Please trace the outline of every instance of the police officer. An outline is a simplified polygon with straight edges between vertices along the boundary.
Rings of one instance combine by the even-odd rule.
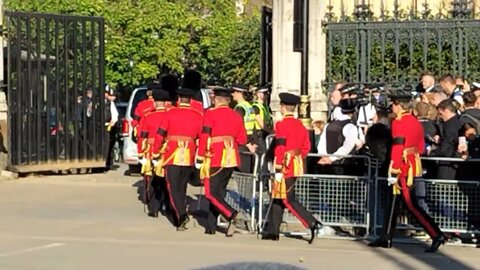
[[[326,125],[323,133],[321,134],[319,144],[317,149],[319,154],[324,155],[349,155],[354,154],[356,142],[358,138],[358,128],[353,124],[352,119],[353,114],[355,111],[358,104],[356,99],[349,98],[340,100],[339,105],[341,109],[341,114],[337,115],[337,119]],[[330,173],[344,175],[346,170],[348,170],[345,163],[351,162],[340,157],[332,156],[323,156],[317,163],[321,165],[329,165],[321,170],[327,170],[327,173]]]
[[[160,210],[166,208],[168,200],[168,194],[166,191],[166,183],[163,175],[154,175],[154,169],[152,165],[153,146],[156,133],[166,116],[166,103],[171,101],[170,94],[166,91],[158,89],[154,89],[152,96],[155,101],[155,110],[146,114],[140,121],[138,130],[139,134],[137,145],[138,156],[142,165],[142,173],[147,175],[147,179],[151,179],[151,182],[145,183],[145,190],[144,203],[148,204],[148,216],[157,217]]]
[[[431,246],[424,251],[430,253],[434,252],[444,243],[445,239],[441,231],[438,226],[433,220],[418,204],[415,194],[414,178],[422,175],[422,168],[420,159],[420,155],[423,151],[425,142],[423,129],[420,123],[409,111],[412,97],[410,93],[402,91],[394,95],[389,95],[392,102],[392,112],[396,115],[396,119],[392,123],[392,139],[391,161],[389,172],[388,183],[393,186],[393,198],[389,201],[389,205],[385,209],[385,217],[381,237],[368,245],[372,246],[388,248],[392,247],[392,229],[395,227],[397,218],[397,201],[400,194],[401,194],[409,210],[415,217],[433,241]]]
[[[265,139],[268,135],[273,133],[273,122],[272,113],[270,108],[267,103],[269,93],[269,89],[266,87],[260,87],[255,90],[256,99],[252,106],[254,110],[256,120],[254,128],[254,139],[258,146],[257,151],[259,155],[263,154],[266,150],[266,146]]]
[[[195,91],[187,88],[183,88],[177,91],[179,99],[178,106],[169,110],[166,114],[165,121],[162,122],[157,132],[154,145],[154,157],[159,158],[161,163],[156,166],[165,166],[165,177],[170,198],[171,209],[176,220],[176,226],[178,231],[187,230],[186,225],[189,220],[186,210],[186,194],[187,184],[192,172],[194,166],[196,147],[196,139],[199,137],[202,127],[203,118],[201,113],[190,107],[191,98],[195,95]]]
[[[217,218],[220,213],[230,222],[226,232],[227,237],[232,236],[235,231],[235,227],[233,221],[237,214],[235,210],[225,202],[226,187],[231,176],[235,168],[240,165],[240,159],[238,145],[244,145],[247,141],[247,137],[244,125],[240,115],[228,107],[231,97],[232,89],[220,88],[214,88],[215,100],[215,107],[208,110],[205,115],[202,133],[200,137],[196,167],[200,169],[201,177],[204,181],[205,190],[206,196],[210,203],[205,234],[214,234],[216,230]]]
[[[148,85],[147,84],[147,89],[146,94],[147,98],[139,102],[134,110],[133,120],[132,120],[131,124],[133,128],[133,136],[132,136],[134,140],[137,140],[139,134],[138,133],[138,125],[142,117],[147,113],[154,110],[155,108],[154,100],[152,96],[153,90],[157,89],[161,89],[161,85],[157,83],[152,83]]]
[[[239,149],[242,152],[246,152],[255,153],[258,146],[255,142],[254,133],[256,119],[255,112],[252,105],[246,100],[248,93],[248,88],[245,86],[237,84],[232,85],[233,93],[233,99],[236,103],[234,110],[240,114],[243,120],[244,125],[247,135],[247,144]],[[241,172],[250,173],[253,171],[252,166],[253,164],[251,156],[243,154],[241,155],[242,163],[241,168],[239,168]]]
[[[275,149],[275,178],[272,193],[272,201],[269,208],[268,225],[268,231],[262,235],[262,240],[279,240],[279,230],[285,206],[298,218],[305,227],[311,229],[311,236],[308,242],[312,243],[321,225],[321,223],[296,200],[294,187],[296,179],[304,173],[303,166],[303,160],[309,152],[311,147],[308,132],[301,122],[294,117],[295,108],[300,102],[300,97],[289,93],[280,93],[280,109],[283,116],[283,120],[275,124],[275,137],[276,142]]]

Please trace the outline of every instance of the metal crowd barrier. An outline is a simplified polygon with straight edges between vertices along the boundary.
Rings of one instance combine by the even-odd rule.
[[[436,221],[443,232],[452,233],[461,233],[480,234],[480,177],[477,173],[476,179],[468,180],[416,179],[414,185],[418,187],[424,184],[425,190],[425,198],[418,201],[420,206]],[[387,193],[392,191],[386,182],[386,178],[377,178],[375,182],[375,199],[374,222],[374,235],[378,235],[383,222],[384,208],[387,204]],[[400,230],[422,230],[415,218],[408,211],[406,206],[402,203],[397,216],[403,221],[397,223],[396,229]],[[479,163],[480,159],[473,159],[465,161],[461,159],[449,158],[422,157],[422,161],[447,162],[465,164]]]
[[[245,173],[234,171],[227,187],[227,192],[225,198],[226,202],[228,203],[238,212],[237,221],[243,221],[247,231],[253,232],[255,227],[256,217],[255,213],[256,209],[256,187],[258,176],[257,170],[260,160],[257,154],[246,152],[241,152],[241,155],[251,155],[254,159],[254,165],[251,173]]]
[[[305,206],[308,211],[312,212],[317,219],[321,221],[324,225],[336,227],[363,228],[367,234],[370,225],[369,196],[369,184],[372,178],[372,173],[377,173],[367,169],[364,174],[359,176],[353,175],[311,174],[307,174],[296,179],[295,192],[298,201]],[[259,206],[259,222],[257,229],[262,228],[267,218],[267,213],[270,202],[270,195],[271,185],[268,191],[263,190],[263,185],[260,185],[259,198],[260,203]],[[287,223],[287,226],[300,224],[297,218],[286,209],[283,218],[283,222]],[[347,156],[336,156],[345,159],[359,159],[365,161],[365,168],[371,168],[371,162],[370,157],[366,156],[361,156],[349,155]],[[313,158],[320,159],[321,157],[328,156],[332,157],[334,155],[327,155],[309,154],[307,158]]]

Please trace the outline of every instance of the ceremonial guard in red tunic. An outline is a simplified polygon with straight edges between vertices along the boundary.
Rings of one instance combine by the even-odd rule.
[[[245,145],[247,140],[247,134],[242,119],[238,113],[228,107],[231,100],[231,90],[223,88],[214,88],[215,98],[215,107],[206,111],[204,121],[202,132],[199,143],[198,154],[196,165],[200,170],[200,176],[204,183],[206,196],[210,203],[208,218],[205,234],[214,234],[216,230],[217,218],[221,213],[229,222],[226,234],[229,238],[235,231],[235,227],[233,221],[238,213],[224,200],[226,193],[226,188],[234,169],[240,165],[239,145]]]
[[[310,151],[310,141],[308,132],[301,122],[293,116],[295,108],[300,102],[300,97],[289,93],[280,93],[281,112],[283,116],[283,120],[275,124],[275,136],[276,144],[274,152],[275,156],[275,178],[273,183],[272,198],[272,203],[269,208],[268,224],[268,228],[267,232],[263,234],[262,239],[267,240],[279,240],[279,231],[285,206],[301,221],[301,223],[307,228],[311,229],[311,237],[308,242],[311,244],[316,236],[317,232],[322,224],[318,221],[299,203],[295,197],[295,191],[294,187],[296,178],[304,174],[303,160]]]
[[[157,171],[165,166],[164,172],[170,199],[170,206],[176,220],[177,230],[182,231],[186,229],[186,225],[189,220],[186,210],[186,193],[188,180],[190,179],[195,160],[196,146],[196,141],[200,134],[202,128],[203,118],[201,114],[190,107],[190,99],[195,93],[195,90],[184,88],[177,91],[179,98],[178,106],[169,110],[166,114],[165,121],[162,122],[156,136],[154,146],[154,157],[158,158],[160,164],[156,165]]]
[[[414,178],[422,176],[423,172],[420,157],[424,148],[424,133],[422,125],[410,112],[410,104],[412,97],[410,93],[402,91],[398,93],[390,96],[392,103],[392,111],[396,115],[396,119],[392,123],[392,133],[393,141],[391,155],[391,161],[389,172],[388,182],[393,188],[393,198],[389,200],[389,204],[385,209],[385,217],[381,237],[368,245],[375,247],[379,247],[390,248],[392,244],[392,232],[394,229],[397,221],[398,197],[401,195],[407,207],[420,224],[429,235],[433,241],[431,246],[424,252],[435,252],[445,241],[443,234],[435,222],[418,204],[415,194]]]
[[[155,102],[155,110],[144,115],[140,121],[138,128],[139,137],[137,143],[138,156],[142,165],[141,173],[144,175],[144,195],[143,197],[144,203],[148,205],[148,215],[156,218],[163,205],[166,205],[166,196],[167,196],[165,180],[162,175],[154,175],[154,167],[152,162],[153,152],[152,150],[156,133],[160,126],[166,115],[166,102],[171,101],[169,93],[163,90],[155,89],[153,92],[152,96]]]

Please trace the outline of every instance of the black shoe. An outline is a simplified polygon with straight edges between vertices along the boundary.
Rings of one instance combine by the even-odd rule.
[[[148,215],[149,217],[158,218],[158,212],[150,212],[152,211],[148,212]]]
[[[234,224],[234,220],[238,213],[239,212],[234,212],[230,218],[229,219],[229,224],[227,228],[226,233],[225,232],[226,237],[232,237],[236,230],[236,226]]]
[[[388,240],[383,239],[379,238],[373,242],[369,243],[368,246],[373,247],[390,248],[392,247],[392,241],[390,239]]]
[[[207,234],[212,235],[216,234],[216,230],[211,230],[205,229],[205,232],[203,233]]]
[[[190,220],[188,216],[184,216],[184,217],[180,219],[181,221],[179,226],[177,227],[177,231],[184,231],[188,229],[186,226]]]
[[[279,235],[273,234],[263,234],[261,239],[264,240],[280,241],[279,240]]]
[[[445,243],[445,238],[442,234],[441,236],[439,236],[434,239],[433,240],[431,247],[428,248],[424,251],[427,253],[432,253],[436,252],[436,251],[439,247]]]
[[[315,221],[310,228],[311,233],[310,238],[308,241],[309,244],[312,244],[314,240],[317,236],[318,232],[323,226],[319,221]]]

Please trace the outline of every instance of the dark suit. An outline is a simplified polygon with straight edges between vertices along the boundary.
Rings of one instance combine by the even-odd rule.
[[[459,132],[462,126],[462,122],[458,116],[455,116],[450,119],[446,121],[442,124],[441,131],[441,140],[437,149],[433,153],[434,156],[443,157],[456,158],[460,156],[457,152]],[[446,162],[439,162],[438,166],[437,177],[439,179],[455,179],[458,167],[458,163]]]

